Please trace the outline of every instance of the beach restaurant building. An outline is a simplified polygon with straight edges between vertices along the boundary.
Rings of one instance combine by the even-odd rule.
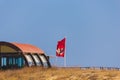
[[[10,42],[0,41],[0,68],[6,69],[7,68],[21,68],[25,66],[31,67],[32,66],[38,66],[47,67],[51,67],[51,65],[49,61],[49,59],[46,55],[43,50],[37,47],[30,44],[13,43]]]

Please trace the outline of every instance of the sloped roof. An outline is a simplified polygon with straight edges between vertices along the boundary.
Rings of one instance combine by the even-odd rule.
[[[43,54],[45,52],[43,50],[37,47],[30,44],[25,44],[13,42],[14,43],[10,43],[17,47],[24,53],[38,53]]]

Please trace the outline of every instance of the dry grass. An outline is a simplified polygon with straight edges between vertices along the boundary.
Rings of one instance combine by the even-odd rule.
[[[51,69],[37,67],[34,67],[30,68],[25,68],[17,70],[8,70],[2,71],[1,69],[0,74],[0,80],[120,80],[120,71],[114,70],[91,70],[93,69],[82,70],[79,68],[49,68]]]

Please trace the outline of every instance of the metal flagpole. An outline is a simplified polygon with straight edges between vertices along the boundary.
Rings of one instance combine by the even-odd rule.
[[[55,67],[57,67],[57,55],[55,58],[55,64],[56,62]]]
[[[64,59],[64,67],[66,67],[66,36],[65,38],[65,48]]]
[[[65,52],[64,59],[64,67],[66,67],[66,54]]]

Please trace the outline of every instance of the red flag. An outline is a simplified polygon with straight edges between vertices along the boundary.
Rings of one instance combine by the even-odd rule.
[[[60,57],[64,57],[65,51],[65,44],[66,38],[63,39],[59,41],[58,40],[56,52],[56,56]]]

